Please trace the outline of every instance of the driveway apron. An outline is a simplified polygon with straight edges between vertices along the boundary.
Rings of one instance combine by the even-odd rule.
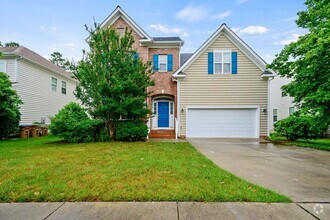
[[[288,196],[295,202],[330,202],[330,152],[300,147],[276,145],[269,143],[260,143],[258,139],[231,139],[209,138],[190,138],[188,140],[194,147],[220,167],[251,182],[278,192]]]

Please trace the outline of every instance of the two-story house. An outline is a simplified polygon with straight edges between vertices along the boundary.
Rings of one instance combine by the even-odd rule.
[[[126,27],[132,31],[135,40],[134,47],[142,61],[152,61],[154,71],[153,78],[156,84],[148,89],[151,94],[147,101],[149,107],[153,113],[148,124],[150,128],[150,138],[199,137],[220,137],[255,138],[268,135],[269,127],[269,80],[275,76],[274,72],[267,70],[265,61],[259,56],[229,28],[224,24],[216,30],[214,34],[193,54],[179,54],[184,42],[178,37],[151,37],[140,27],[118,6],[101,24],[101,28],[113,27],[117,29],[119,34],[123,34]]]
[[[77,101],[73,93],[76,85],[76,81],[70,77],[70,73],[66,72],[63,68],[57,66],[48,60],[36,53],[22,46],[19,47],[0,47],[0,51],[3,55],[0,59],[0,72],[4,72],[9,75],[11,81],[14,89],[15,89],[23,102],[20,109],[21,117],[20,126],[29,126],[36,122],[50,123],[50,116],[54,116],[66,104],[72,101]]]
[[[147,101],[149,107],[153,113],[148,123],[150,130],[149,138],[175,138],[175,119],[177,116],[176,102],[177,103],[177,82],[172,78],[172,74],[179,68],[180,62],[180,49],[184,43],[179,37],[151,37],[133,20],[118,6],[100,25],[101,28],[114,27],[120,35],[124,34],[125,29],[131,30],[135,41],[133,47],[137,52],[139,59],[145,62],[151,60],[152,62],[154,73],[152,77],[155,83],[154,86],[148,88],[148,92],[150,92],[150,96]]]
[[[225,24],[222,24],[182,66],[173,74],[173,78],[177,79],[178,103],[177,111],[179,126],[178,130],[179,137],[210,137],[233,138],[257,138],[268,135],[269,119],[269,80],[275,76],[274,72],[266,69],[266,62],[259,56]]]

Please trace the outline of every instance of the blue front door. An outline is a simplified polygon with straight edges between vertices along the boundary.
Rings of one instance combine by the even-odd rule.
[[[169,127],[169,102],[158,102],[158,127]]]

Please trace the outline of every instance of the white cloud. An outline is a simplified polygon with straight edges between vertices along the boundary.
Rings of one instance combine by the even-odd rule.
[[[203,5],[196,6],[190,5],[189,5],[180,11],[176,13],[176,18],[183,20],[186,20],[190,22],[196,22],[201,20],[207,17],[209,13],[209,12],[208,8]]]
[[[280,41],[279,43],[275,42],[274,44],[276,45],[278,44],[287,45],[291,43],[292,42],[296,42],[301,35],[299,34],[291,34],[291,35],[288,39]]]
[[[181,35],[185,37],[187,37],[190,35],[179,28],[175,27],[171,28],[166,24],[165,25],[159,24],[151,24],[150,27],[155,30],[155,31],[160,32],[167,34],[174,34]]]
[[[178,28],[171,28],[167,26],[169,25],[164,24],[166,25],[158,24],[151,24],[150,27],[155,30],[159,32],[166,33],[166,34],[170,34],[172,33],[177,34],[181,33],[181,30]]]
[[[250,1],[248,0],[238,0],[237,3],[240,4]]]
[[[67,50],[74,50],[78,48],[78,45],[75,43],[72,42],[68,43],[53,43],[50,45],[50,49],[53,50],[60,50],[58,49]]]
[[[50,28],[54,31],[56,31],[56,27],[52,27]]]
[[[41,26],[40,25],[40,29],[43,31],[46,31],[45,27]]]
[[[238,34],[242,35],[247,34],[253,35],[254,34],[263,34],[267,32],[269,30],[265,27],[263,26],[259,26],[259,25],[257,26],[248,26],[244,28],[239,28],[241,27],[236,28],[232,28],[232,30]]]
[[[212,16],[211,19],[214,20],[220,20],[225,18],[231,15],[232,12],[230,11],[225,11],[225,12],[218,14]]]

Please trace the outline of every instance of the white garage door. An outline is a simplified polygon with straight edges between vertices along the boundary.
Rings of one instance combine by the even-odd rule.
[[[246,138],[255,138],[259,137],[259,116],[257,108],[191,108],[187,108],[187,137],[223,137]]]

